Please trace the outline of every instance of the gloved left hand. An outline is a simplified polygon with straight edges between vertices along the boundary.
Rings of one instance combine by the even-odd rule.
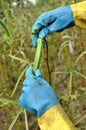
[[[33,35],[32,36],[32,42],[34,47],[38,46],[37,45],[37,39],[40,38],[44,39],[46,37],[50,34],[54,32],[60,32],[67,28],[68,28],[75,25],[75,19],[74,21],[72,10],[70,6],[64,6],[66,7],[62,7],[46,12],[39,16],[35,23],[34,24],[32,28],[32,34],[35,34]]]
[[[19,99],[19,104],[28,111],[34,114],[38,117],[39,117],[45,112],[49,109],[57,104],[59,104],[59,103],[55,94],[53,90],[49,84],[43,79],[41,74],[39,70],[38,69],[35,73],[35,76],[32,71],[32,67],[29,67],[26,72],[26,78],[23,83],[22,94]]]

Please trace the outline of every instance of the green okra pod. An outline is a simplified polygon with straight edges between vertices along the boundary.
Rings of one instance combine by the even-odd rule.
[[[41,57],[43,45],[44,40],[40,38],[38,38],[37,43],[37,47],[34,61],[33,68],[33,73],[35,73],[35,71],[39,68]]]

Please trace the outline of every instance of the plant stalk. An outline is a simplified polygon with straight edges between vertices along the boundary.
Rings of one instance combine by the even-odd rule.
[[[48,60],[48,45],[46,40],[45,39],[46,43],[46,48],[45,49],[46,57],[45,58],[47,67],[48,73],[48,79],[50,86],[51,84],[51,73]]]

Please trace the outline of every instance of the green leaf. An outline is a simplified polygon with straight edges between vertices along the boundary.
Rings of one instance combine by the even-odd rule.
[[[4,23],[1,19],[0,22],[0,23],[4,30],[7,36],[10,37],[11,36],[9,31],[5,23],[5,21]]]
[[[11,124],[8,129],[8,130],[12,130],[18,118],[23,111],[23,109],[21,108],[14,119],[11,123]]]

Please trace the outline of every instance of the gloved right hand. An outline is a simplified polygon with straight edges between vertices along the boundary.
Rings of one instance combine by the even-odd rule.
[[[66,7],[62,7],[48,12],[42,13],[44,14],[40,15],[34,24],[32,28],[32,35],[33,33],[32,38],[32,42],[34,47],[38,46],[37,45],[37,39],[40,38],[44,39],[47,35],[52,33],[55,32],[60,32],[67,28],[71,27],[71,26],[75,25],[75,21],[73,17],[72,10],[70,6],[64,6]]]
[[[19,102],[20,106],[21,106],[28,111],[34,114],[38,117],[42,116],[42,115],[52,107],[58,104],[59,104],[59,102],[51,86],[43,79],[41,74],[39,70],[36,71],[34,76],[33,72],[33,68],[31,67],[29,67],[26,72],[26,78],[23,83],[22,94],[19,99]]]

